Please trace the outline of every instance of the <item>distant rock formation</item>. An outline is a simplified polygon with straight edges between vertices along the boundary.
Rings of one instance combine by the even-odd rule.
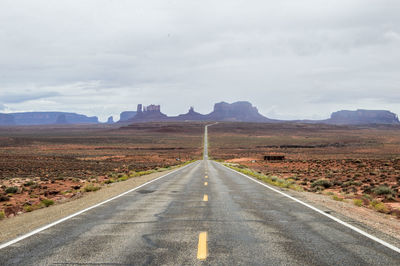
[[[108,118],[106,123],[109,124],[113,124],[114,123],[113,116],[112,116],[108,117]]]
[[[257,109],[250,102],[242,101],[231,103],[224,102],[216,103],[212,112],[206,115],[196,112],[192,106],[187,113],[176,116],[169,117],[161,112],[160,105],[154,105],[144,106],[140,103],[137,107],[137,111],[126,111],[121,113],[119,123],[129,124],[130,123],[152,122],[175,121],[218,121],[272,123],[277,123],[281,122],[290,123],[298,123],[348,125],[383,124],[398,125],[400,124],[398,116],[390,111],[380,110],[360,110],[352,111],[344,110],[332,113],[331,118],[324,120],[301,120],[289,121],[269,119],[260,114]],[[89,117],[81,114],[61,112],[25,112],[21,113],[0,114],[0,125],[39,125],[62,124],[95,124],[99,123],[97,116]],[[109,124],[115,123],[112,116],[105,122]]]
[[[210,114],[204,115],[194,111],[192,106],[187,113],[172,117],[169,117],[162,113],[161,113],[159,105],[150,105],[144,108],[140,103],[138,106],[136,115],[132,118],[124,121],[129,123],[142,122],[179,121],[227,121],[250,122],[278,122],[275,120],[269,119],[259,114],[257,108],[252,106],[251,103],[242,101],[243,102],[236,102],[231,104],[224,102],[215,104],[214,109]]]
[[[172,117],[169,117],[162,113],[161,113],[159,105],[152,105],[144,107],[139,103],[136,116],[128,120],[129,123],[142,122],[180,121],[215,121],[248,122],[271,123],[285,122],[306,123],[310,123],[314,124],[319,123],[326,124],[349,125],[378,124],[398,124],[400,123],[397,115],[388,111],[361,110],[353,111],[341,111],[333,113],[330,119],[322,120],[300,120],[292,121],[276,120],[265,117],[258,112],[257,108],[253,106],[250,102],[241,101],[230,104],[225,102],[216,103],[212,112],[205,115],[195,112],[192,106],[187,113]]]
[[[188,121],[205,121],[207,116],[194,111],[194,107],[190,107],[190,108],[187,114],[182,114],[176,117],[172,117],[171,120]]]
[[[341,125],[349,125],[378,124],[398,124],[400,123],[397,115],[389,111],[381,110],[364,110],[360,109],[355,111],[344,110],[332,113],[331,118],[324,121],[325,123]]]
[[[74,113],[58,112],[24,112],[20,113],[11,113],[6,115],[11,116],[14,122],[13,125],[40,125],[61,124],[93,124],[98,123],[98,119],[96,116],[90,117],[83,115]],[[1,116],[5,116],[2,113]]]
[[[121,122],[126,121],[134,117],[137,113],[137,111],[125,111],[121,113],[120,116],[120,120],[117,122]]]
[[[15,125],[15,120],[13,116],[9,114],[0,114],[0,125]]]
[[[206,121],[227,121],[250,122],[274,122],[275,120],[270,119],[263,116],[259,113],[256,107],[252,106],[252,104],[248,102],[244,101],[240,101],[230,104],[225,102],[221,102],[214,105],[214,111],[206,116]]]
[[[68,124],[67,119],[65,114],[60,114],[57,118],[55,124]]]
[[[169,120],[169,117],[161,112],[160,105],[156,105],[142,106],[142,104],[138,104],[137,111],[135,116],[129,119],[124,121],[125,122],[135,123],[136,122],[156,122],[165,121]]]

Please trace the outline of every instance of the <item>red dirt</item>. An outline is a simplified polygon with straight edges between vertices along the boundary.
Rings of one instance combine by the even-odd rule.
[[[0,128],[0,212],[4,211],[6,216],[13,216],[19,213],[42,207],[41,200],[50,199],[56,202],[61,202],[81,195],[86,185],[102,186],[106,180],[115,180],[129,173],[153,169],[170,167],[186,161],[200,158],[202,153],[202,144],[203,124],[171,123],[148,123],[138,124],[122,130],[118,128],[86,127],[59,128],[55,127],[28,127]],[[17,193],[6,193],[6,188],[17,187]]]
[[[379,211],[400,216],[400,163],[400,128],[391,126],[369,127],[344,127],[321,125],[282,124],[226,123],[222,123],[209,128],[210,144],[210,152],[212,157],[240,164],[263,174],[291,180],[307,191],[335,195],[339,198],[348,199],[361,199],[365,207],[373,208],[370,203],[383,202],[387,207]],[[263,155],[285,155],[285,161],[263,161]],[[385,190],[379,190],[381,186],[385,186]],[[318,182],[325,182],[320,180],[326,180],[325,185]]]

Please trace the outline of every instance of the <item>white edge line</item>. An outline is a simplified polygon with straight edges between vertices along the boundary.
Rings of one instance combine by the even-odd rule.
[[[399,253],[400,253],[400,249],[395,246],[388,243],[383,240],[376,237],[358,228],[339,219],[333,216],[322,211],[317,208],[302,201],[274,188],[246,175],[228,167],[220,163],[219,164],[226,168],[251,180],[269,189],[282,195],[303,205],[329,218],[355,231],[360,234],[365,236],[385,246],[390,249]]]
[[[104,204],[121,197],[136,190],[140,188],[156,181],[160,179],[170,175],[187,167],[195,162],[189,164],[164,175],[152,180],[145,183],[123,193],[106,200],[87,208],[70,215],[51,223],[39,228],[32,231],[28,233],[18,237],[5,243],[0,245],[0,250],[5,248],[18,242],[27,238],[43,231],[63,222],[79,215]]]

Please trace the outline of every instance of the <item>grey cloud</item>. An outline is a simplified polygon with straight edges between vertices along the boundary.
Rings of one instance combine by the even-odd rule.
[[[394,108],[400,114],[400,108],[394,104],[400,83],[398,72],[400,65],[400,29],[399,2],[394,0],[330,0],[322,2],[318,0],[292,1],[216,1],[207,0],[199,2],[177,0],[173,1],[157,0],[148,1],[60,0],[56,2],[47,0],[0,1],[0,88],[1,102],[8,101],[7,108],[18,110],[61,109],[67,111],[79,111],[105,118],[111,114],[116,115],[121,111],[135,108],[136,103],[160,103],[165,112],[175,114],[185,111],[192,104],[200,112],[209,112],[215,101],[251,100],[263,113],[279,116],[276,118],[311,117],[315,114],[326,114],[337,108],[357,108],[357,104]],[[359,102],[347,100],[359,96]],[[26,92],[27,87],[34,91]]]
[[[1,93],[0,94],[0,101],[7,104],[14,103],[22,103],[28,101],[42,99],[58,96],[62,95],[61,94],[56,92],[26,92],[22,94],[10,93],[3,92]]]

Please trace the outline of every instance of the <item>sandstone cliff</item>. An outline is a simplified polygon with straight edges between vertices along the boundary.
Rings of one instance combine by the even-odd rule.
[[[344,110],[332,113],[331,118],[325,121],[328,123],[341,125],[340,124],[346,125],[355,124],[399,124],[399,120],[396,114],[389,111],[381,110],[362,110],[361,109],[354,111]]]
[[[125,111],[121,113],[120,116],[120,120],[117,122],[121,122],[126,121],[134,117],[137,113],[136,111]]]
[[[24,112],[22,113],[11,113],[7,115],[12,117],[15,125],[38,125],[61,124],[91,124],[98,123],[98,119],[96,116],[90,117],[83,115],[74,113],[58,112]],[[3,116],[5,114],[0,114]]]
[[[8,114],[0,114],[0,125],[15,125],[15,120],[13,116]]]
[[[211,113],[206,116],[206,121],[228,121],[249,122],[274,122],[274,120],[265,117],[259,113],[256,107],[252,106],[252,104],[248,102],[244,101],[240,101],[231,104],[224,102],[217,103],[214,105],[214,109]]]

